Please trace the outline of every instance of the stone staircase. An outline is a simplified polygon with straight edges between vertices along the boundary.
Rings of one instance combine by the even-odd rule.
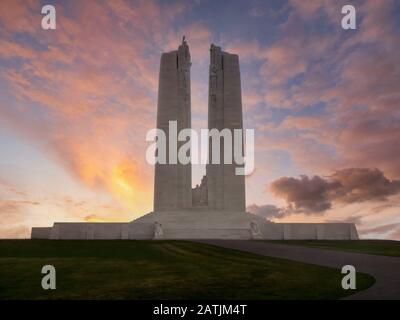
[[[227,229],[221,228],[204,228],[200,229],[186,228],[167,228],[163,230],[164,232],[164,239],[251,239],[251,234],[250,229],[240,228],[231,228]]]
[[[252,234],[250,228],[250,224],[253,220],[259,223],[265,223],[265,219],[245,212],[237,212],[213,210],[206,207],[198,207],[179,211],[152,212],[131,222],[132,228],[136,228],[136,225],[160,224],[162,229],[162,239],[252,239]]]

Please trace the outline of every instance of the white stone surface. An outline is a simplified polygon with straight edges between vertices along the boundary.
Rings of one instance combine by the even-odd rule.
[[[50,227],[33,227],[31,231],[31,239],[50,239],[50,235],[52,228]]]
[[[53,227],[45,228],[32,228],[31,239],[76,240],[114,240],[118,239],[122,240],[135,239],[152,239],[154,228],[152,224],[148,223],[137,223],[133,224],[128,222],[124,223],[70,223],[54,223]]]
[[[82,240],[141,239],[153,239],[157,240],[168,239],[253,239],[280,240],[358,240],[358,235],[354,223],[273,223],[253,214],[241,212],[231,212],[211,210],[204,208],[197,209],[162,212],[152,212],[131,222],[123,223],[56,223],[50,228],[32,228],[32,239],[78,239]],[[252,231],[251,226],[252,222],[257,224],[258,232]]]
[[[239,59],[238,55],[221,51],[220,47],[211,44],[210,53],[209,84],[208,129],[217,129],[220,131],[228,129],[233,133],[233,129],[243,129],[242,108],[241,85]],[[237,166],[235,163],[229,164],[224,163],[224,152],[220,152],[221,160],[220,164],[215,164],[211,163],[213,155],[211,143],[209,144],[209,163],[206,168],[207,172],[208,207],[219,210],[232,210],[245,211],[245,177],[242,175],[236,175],[235,170]],[[233,149],[231,157],[233,158]]]
[[[175,144],[177,149],[185,142],[177,141],[170,141],[169,134],[169,122],[174,120],[177,124],[177,131],[179,132],[184,129],[191,128],[191,106],[190,75],[191,59],[188,45],[184,40],[177,50],[162,54],[160,62],[157,115],[157,129],[161,129],[166,135],[166,150],[167,162],[169,158],[169,148]],[[185,165],[178,162],[177,164],[162,164],[158,163],[155,165],[154,200],[154,210],[160,211],[184,208],[188,208],[192,206],[191,163]]]

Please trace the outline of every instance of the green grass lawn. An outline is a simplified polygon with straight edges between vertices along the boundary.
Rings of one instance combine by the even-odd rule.
[[[268,242],[287,244],[306,246],[324,249],[328,249],[363,253],[389,256],[400,257],[400,241],[384,240],[316,240],[280,240],[278,241],[270,241]]]
[[[340,285],[342,277],[340,270],[273,258],[186,241],[60,241],[38,240],[0,240],[0,299],[231,299],[337,299],[356,292],[343,290]],[[57,273],[57,290],[42,290],[41,285],[41,267],[47,264],[55,266]],[[374,278],[368,275],[357,273],[357,290],[364,290],[373,284]]]

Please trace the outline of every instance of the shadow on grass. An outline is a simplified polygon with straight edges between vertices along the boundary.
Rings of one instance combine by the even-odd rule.
[[[186,241],[62,241],[40,240],[1,240],[0,245],[0,299],[337,299],[370,287],[374,282],[374,278],[365,274],[357,274],[357,291],[344,291],[341,287],[342,275],[340,270],[281,259],[260,256],[254,254]],[[47,264],[54,265],[57,272],[57,290],[44,291],[41,287],[41,267]]]

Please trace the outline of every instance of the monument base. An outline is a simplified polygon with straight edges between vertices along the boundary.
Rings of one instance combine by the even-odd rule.
[[[266,220],[258,216],[248,213],[242,212],[220,211],[210,209],[206,207],[200,207],[183,210],[173,211],[152,212],[133,221],[132,223],[154,223],[162,234],[155,237],[161,239],[252,239],[255,237],[254,230],[252,234],[251,224],[257,225],[266,223]]]
[[[293,240],[358,240],[358,234],[354,223],[273,223],[259,216],[249,213],[212,210],[206,207],[200,207],[185,210],[173,211],[152,212],[127,223],[54,223],[53,227],[45,228],[32,228],[32,239],[101,240],[121,239],[126,240],[140,240],[151,239],[155,240],[170,239],[238,239]]]

